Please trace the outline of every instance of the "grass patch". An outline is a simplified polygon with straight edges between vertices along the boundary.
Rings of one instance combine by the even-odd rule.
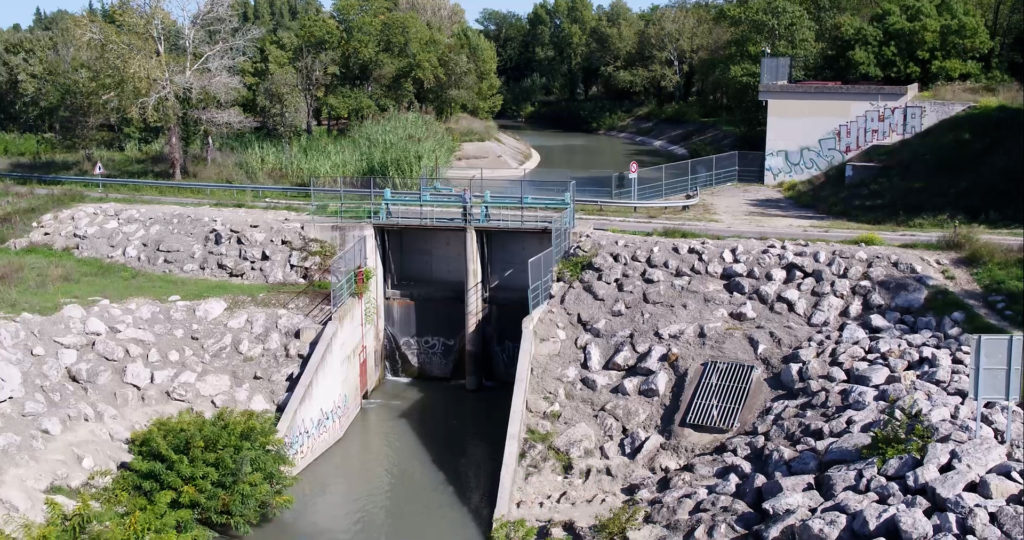
[[[885,240],[877,234],[873,233],[862,233],[850,239],[841,241],[841,243],[853,245],[878,246],[882,246],[886,245]]]
[[[32,222],[40,215],[81,202],[86,198],[83,194],[74,192],[39,195],[20,193],[7,184],[0,183],[0,246],[12,239],[22,237],[30,231]]]
[[[570,283],[579,280],[583,273],[590,265],[595,256],[589,255],[578,255],[566,257],[558,261],[556,273],[559,279]]]
[[[931,99],[943,101],[949,101],[968,102],[982,104],[1002,104],[1019,106],[1024,104],[1024,91],[1019,83],[1014,82],[1004,83],[980,83],[957,82],[938,84],[919,94],[920,99]]]
[[[608,232],[646,237],[657,237],[675,239],[724,239],[725,237],[718,235],[706,234],[679,228],[665,227],[649,231],[640,231],[616,228],[609,228]]]
[[[625,540],[629,532],[640,527],[647,513],[635,500],[628,500],[608,515],[599,519],[594,526],[594,530],[597,540]]]
[[[949,315],[958,311],[965,313],[965,318],[961,325],[964,331],[974,334],[1006,334],[1007,330],[991,322],[980,314],[969,304],[950,290],[943,288],[934,288],[927,294],[923,309],[940,317]]]
[[[544,445],[550,444],[554,437],[553,432],[540,431],[534,428],[527,428],[526,435],[527,440],[534,443]]]
[[[255,297],[272,292],[296,291],[296,286],[278,286],[182,277],[169,274],[154,274],[97,259],[76,257],[69,252],[36,247],[16,251],[0,248],[0,312],[14,314],[25,312],[47,315],[57,311],[70,302],[84,302],[91,298],[104,298],[114,302],[140,297],[164,300],[171,295],[178,295],[184,300],[195,300],[212,297],[231,296]]]
[[[459,113],[444,123],[447,130],[457,142],[481,142],[488,141],[496,137],[498,130],[497,124],[492,119],[479,119],[464,113]]]
[[[884,166],[877,178],[846,186],[843,167],[834,167],[816,180],[782,183],[782,193],[797,203],[829,215],[840,216],[859,223],[917,228],[949,228],[956,221],[999,227],[1019,228],[1024,219],[1024,184],[1017,179],[1024,177],[1024,158],[1021,151],[1021,134],[1024,130],[1024,109],[1018,106],[978,106],[947,119],[915,136],[891,145],[875,145],[856,157],[854,161],[879,163]]]

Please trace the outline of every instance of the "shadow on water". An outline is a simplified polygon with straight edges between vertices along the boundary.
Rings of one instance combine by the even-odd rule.
[[[416,434],[437,468],[443,473],[449,484],[472,516],[482,537],[486,537],[490,530],[492,515],[496,499],[512,391],[511,385],[498,385],[470,393],[463,388],[461,382],[445,383],[413,380],[410,384],[420,387],[443,384],[449,386],[443,392],[426,391],[401,414]],[[460,392],[459,396],[447,395]],[[424,531],[426,538],[431,536]]]

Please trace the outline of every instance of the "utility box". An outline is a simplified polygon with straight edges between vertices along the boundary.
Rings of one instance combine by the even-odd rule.
[[[760,84],[788,84],[791,72],[791,57],[772,57],[768,56],[761,58],[760,77]]]

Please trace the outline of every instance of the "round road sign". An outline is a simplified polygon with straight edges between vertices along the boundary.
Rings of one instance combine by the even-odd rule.
[[[635,161],[631,161],[629,165],[629,172],[632,174],[636,174],[638,171],[638,163]]]

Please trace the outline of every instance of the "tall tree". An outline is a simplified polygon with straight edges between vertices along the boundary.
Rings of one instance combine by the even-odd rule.
[[[212,130],[244,124],[245,118],[232,104],[242,86],[239,69],[261,32],[257,28],[243,24],[233,0],[126,0],[120,32],[97,32],[93,36],[120,50],[120,58],[141,70],[148,82],[147,95],[138,103],[150,120],[164,126],[167,138],[166,147],[172,178],[180,181],[185,164],[187,144],[182,137],[190,137],[197,128]],[[149,42],[146,46],[139,46],[140,37]]]

